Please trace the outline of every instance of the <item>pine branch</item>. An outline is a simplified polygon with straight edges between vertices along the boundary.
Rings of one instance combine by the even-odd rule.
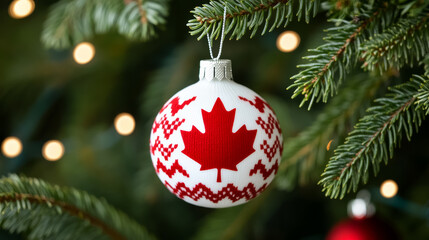
[[[403,19],[396,24],[385,30],[383,33],[374,35],[371,39],[363,44],[363,56],[364,62],[363,67],[371,71],[376,70],[382,72],[386,71],[390,68],[394,68],[398,69],[405,65],[413,66],[416,61],[420,61],[424,57],[429,54],[429,8],[428,10],[415,17],[411,16]]]
[[[333,96],[349,71],[355,66],[358,60],[360,44],[369,36],[389,25],[393,20],[397,12],[391,5],[387,6],[383,5],[377,8],[370,7],[361,17],[348,21],[337,19],[330,19],[338,25],[338,26],[327,29],[327,36],[325,39],[326,43],[315,49],[308,50],[313,53],[308,56],[304,57],[309,63],[297,66],[304,69],[290,79],[295,79],[294,83],[286,89],[295,88],[292,99],[300,95],[305,95],[299,106],[303,106],[309,100],[309,110],[313,103],[322,100],[326,103],[329,96]]]
[[[350,16],[359,16],[361,13],[362,8],[364,4],[372,4],[371,3],[371,1],[365,1],[365,3],[363,1],[353,0],[328,0],[330,1],[325,1],[321,4],[323,9],[327,9],[329,10],[329,14],[331,18],[342,19],[348,18]]]
[[[130,39],[135,40],[141,40],[145,41],[150,39],[156,35],[155,28],[165,23],[168,12],[167,0],[62,0],[53,6],[44,25],[44,28],[41,39],[45,46],[49,48],[65,48],[76,44],[90,38],[95,34],[101,34],[112,30],[116,30],[121,34]]]
[[[387,164],[389,157],[392,158],[394,148],[401,140],[404,131],[409,141],[414,131],[417,131],[425,115],[424,111],[417,108],[414,104],[423,79],[422,77],[415,76],[407,83],[394,87],[390,88],[390,92],[385,97],[375,100],[376,105],[368,109],[367,115],[360,119],[355,128],[346,139],[345,143],[337,148],[334,155],[330,160],[323,174],[323,179],[319,182],[323,187],[323,191],[332,198],[344,197],[345,193],[351,190],[356,191],[360,181],[367,182],[369,175],[369,169],[371,165],[375,175],[379,170],[379,164],[383,161]]]
[[[287,178],[288,185],[295,185],[294,173],[297,172],[301,183],[305,183],[305,178],[314,170],[318,168],[329,153],[326,149],[327,144],[331,139],[335,143],[339,142],[344,134],[348,125],[353,125],[360,116],[361,110],[365,108],[373,97],[384,78],[373,78],[366,75],[359,75],[350,81],[346,87],[342,88],[338,96],[334,98],[308,129],[305,130],[296,137],[290,139],[285,144],[283,158],[279,168],[279,172],[276,178],[280,188],[284,178]],[[289,178],[290,174],[294,178]],[[295,168],[299,168],[298,172]]]
[[[416,99],[415,104],[417,105],[417,109],[421,109],[426,111],[425,114],[428,115],[429,115],[429,80],[423,78],[419,76],[415,76],[416,78],[420,78],[419,80],[421,83],[419,91],[418,89],[418,94],[416,95]],[[429,75],[427,72],[425,77],[429,79]]]
[[[249,29],[251,32],[251,38],[256,34],[259,28],[263,26],[262,35],[283,25],[285,27],[293,18],[294,13],[293,8],[293,4],[299,4],[296,14],[299,20],[304,16],[307,22],[309,22],[310,17],[317,14],[321,0],[252,0],[247,1],[231,0],[216,0],[202,6],[203,7],[197,7],[190,12],[194,14],[194,19],[189,20],[187,26],[191,29],[190,34],[193,35],[199,34],[198,40],[210,32],[211,38],[216,38],[221,34],[223,14],[225,4],[227,9],[225,35],[231,32],[230,39],[235,37],[237,40],[243,37]]]
[[[422,63],[424,67],[425,75],[428,76],[429,76],[429,55],[427,55],[423,61],[422,62]]]
[[[1,210],[0,221],[1,227],[12,232],[28,234],[28,239],[152,239],[145,229],[122,213],[116,210],[104,200],[100,200],[84,192],[68,188],[64,188],[46,183],[40,180],[12,175],[8,177],[0,179],[0,206]]]

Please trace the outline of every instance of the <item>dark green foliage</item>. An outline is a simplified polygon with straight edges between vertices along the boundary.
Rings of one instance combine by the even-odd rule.
[[[0,207],[1,209],[0,222],[1,227],[10,231],[27,235],[28,239],[86,239],[90,240],[99,239],[152,239],[145,229],[122,213],[116,210],[105,201],[78,190],[51,185],[41,180],[11,175],[0,180]]]
[[[322,5],[322,8],[328,10],[330,16],[335,18],[342,19],[348,18],[351,16],[359,16],[361,12],[363,5],[367,4],[371,5],[375,2],[372,0],[368,1],[346,0],[330,0],[328,1],[324,1]]]
[[[401,5],[397,5],[381,1],[374,1],[360,10],[355,7],[360,5],[351,3],[347,11],[360,14],[349,21],[333,19],[337,26],[327,30],[329,36],[324,40],[328,42],[316,49],[310,51],[314,53],[304,58],[310,62],[297,66],[305,69],[291,78],[296,79],[288,89],[295,88],[293,97],[304,95],[301,106],[309,100],[309,110],[313,103],[322,100],[326,102],[329,96],[336,94],[339,86],[358,61],[363,60],[363,67],[371,71],[378,70],[380,74],[392,68],[399,69],[405,65],[412,67],[415,62],[419,61],[428,54],[429,42],[427,3],[421,3],[417,1],[411,1]],[[328,195],[332,197],[343,197],[345,193],[351,189],[356,191],[360,178],[367,179],[368,175],[367,169],[345,166],[361,150],[360,146],[367,144],[366,139],[358,137],[349,137],[345,144],[337,148],[335,156],[331,159],[323,178],[322,182]],[[406,127],[394,128],[389,132],[392,136],[400,138],[402,128],[407,130],[407,138],[412,132],[413,124],[409,121]],[[423,82],[418,97],[419,109],[425,109],[426,94]],[[373,126],[372,117],[367,117],[362,119],[359,125],[363,132],[367,131],[366,127]],[[378,155],[385,149],[383,137],[380,141],[372,141],[373,147]],[[383,108],[369,108],[373,115],[379,114]],[[393,155],[393,148],[396,144],[396,139],[389,146],[390,157]],[[333,16],[345,17],[344,13],[332,11]],[[418,114],[419,120],[425,114],[413,108]],[[378,173],[378,162],[373,160],[376,164],[374,173]],[[340,176],[345,181],[332,181]],[[384,100],[388,101],[395,96],[389,95]],[[337,170],[335,166],[345,167]],[[347,144],[355,144],[353,148]],[[350,170],[343,173],[343,169]],[[334,183],[327,183],[327,179]],[[351,135],[356,134],[355,130]]]
[[[281,26],[285,27],[293,18],[295,13],[299,21],[303,16],[308,23],[310,18],[317,14],[320,4],[320,0],[304,0],[300,1],[292,0],[252,0],[248,1],[230,0],[223,1],[217,0],[201,6],[203,7],[197,7],[190,13],[194,14],[194,19],[189,20],[188,26],[191,30],[189,34],[194,35],[199,34],[198,40],[208,33],[213,37],[217,38],[220,34],[222,29],[222,23],[224,8],[226,4],[227,15],[226,18],[225,35],[229,34],[231,38],[241,39],[249,30],[252,38],[261,26],[263,29],[261,35],[265,34],[267,31],[271,31]]]
[[[422,63],[424,66],[425,71],[425,75],[429,75],[429,54],[422,62]]]
[[[114,30],[130,39],[141,40],[147,40],[156,35],[155,28],[165,23],[165,19],[168,13],[167,0],[132,0],[128,1],[118,0],[62,0],[54,5],[45,23],[44,30],[42,34],[42,42],[49,48],[66,48],[89,39],[95,34],[99,34]]]
[[[428,53],[428,40],[429,33],[427,21],[429,17],[426,9],[428,4],[418,5],[416,1],[403,5],[397,5],[381,1],[374,1],[377,2],[364,5],[360,10],[356,7],[363,5],[358,3],[349,3],[346,12],[352,11],[354,16],[351,20],[337,19],[331,19],[337,26],[327,29],[326,44],[310,51],[312,54],[303,58],[309,63],[298,65],[298,68],[305,68],[291,78],[296,80],[288,89],[295,88],[293,97],[304,96],[300,106],[309,101],[308,110],[316,102],[320,101],[327,102],[329,96],[333,96],[346,75],[355,67],[358,60],[364,60],[363,67],[371,71],[377,69],[385,71],[392,67],[399,68],[406,64],[412,67],[414,62],[418,61]],[[345,13],[332,12],[332,15],[345,18]],[[346,4],[343,1],[336,2]],[[416,12],[421,12],[416,16]]]
[[[220,239],[224,240],[237,239],[246,239],[240,236],[240,232],[247,227],[248,227],[247,223],[251,220],[253,216],[261,207],[261,205],[265,203],[267,198],[269,197],[273,190],[273,188],[268,188],[263,195],[259,196],[255,199],[245,205],[238,206],[224,209],[220,209],[214,212],[209,215],[202,221],[202,225],[198,231],[193,238],[195,240],[215,240]]]
[[[206,219],[202,220],[202,226],[198,230],[193,238],[195,240],[206,240],[227,239],[231,239],[232,237],[237,235],[237,228],[241,228],[243,226],[235,226],[240,223],[240,219],[242,218],[241,213],[244,212],[250,213],[251,211],[246,210],[251,206],[245,206],[240,206],[232,208],[223,209],[216,211],[209,215]],[[247,218],[242,222],[247,222],[248,220]],[[250,204],[253,206],[253,202]]]
[[[355,52],[358,47],[356,39],[361,37],[360,24],[357,24],[352,21],[345,22],[341,21],[336,21],[340,26],[327,29],[328,37],[325,39],[327,43],[315,49],[308,50],[314,54],[303,58],[312,63],[298,65],[298,68],[306,68],[298,74],[293,76],[292,79],[296,79],[294,83],[288,87],[288,89],[295,88],[293,97],[303,94],[304,96],[300,106],[302,106],[305,102],[310,101],[308,108],[309,110],[313,103],[322,100],[326,103],[328,96],[332,96],[337,92],[337,88],[341,83],[345,76],[355,64],[357,59]],[[339,75],[335,80],[335,74]]]
[[[418,108],[418,105],[414,104],[421,85],[427,81],[422,77],[414,76],[411,81],[391,88],[389,93],[384,97],[375,100],[375,105],[369,108],[366,115],[360,119],[358,123],[346,139],[345,143],[341,145],[335,150],[335,154],[330,160],[323,174],[320,182],[327,196],[334,198],[342,197],[351,190],[356,191],[360,181],[367,183],[368,179],[371,166],[375,175],[379,172],[379,165],[383,161],[387,164],[388,159],[392,157],[394,148],[399,144],[404,131],[406,136],[410,141],[413,132],[417,130],[425,116],[424,111]]]
[[[309,101],[308,110],[316,102],[320,101],[327,102],[329,96],[334,96],[337,92],[338,88],[346,76],[356,64],[359,58],[362,45],[366,39],[378,32],[383,30],[394,21],[395,17],[398,13],[394,6],[376,5],[368,5],[367,9],[361,10],[360,16],[350,20],[331,19],[337,25],[326,30],[327,32],[326,43],[315,49],[309,50],[312,54],[303,58],[309,62],[297,66],[304,69],[300,72],[292,77],[295,81],[288,89],[295,88],[293,96],[305,95],[300,106]]]
[[[310,175],[320,168],[326,158],[338,143],[343,140],[343,135],[346,130],[355,123],[374,96],[383,78],[368,77],[365,73],[357,76],[349,81],[346,87],[342,88],[339,94],[328,104],[324,110],[315,120],[312,125],[302,132],[296,137],[289,139],[285,144],[284,152],[277,179],[281,187],[282,182],[284,178],[288,178],[289,185],[295,186],[296,182],[295,178],[289,178],[295,175],[290,172],[296,171],[299,178],[299,182],[303,183],[310,178]],[[332,140],[330,149],[327,151],[327,144]],[[320,176],[319,171],[315,175]]]
[[[381,72],[386,71],[390,68],[400,68],[406,64],[412,67],[417,62],[429,54],[429,10],[416,16],[410,16],[403,18],[396,24],[391,26],[382,33],[373,36],[364,44],[362,52],[362,57],[364,60],[363,67],[371,71],[378,70]]]
[[[419,78],[419,80],[421,83],[421,85],[417,95],[416,94],[416,99],[415,104],[416,104],[418,109],[420,108],[427,111],[424,113],[427,115],[429,115],[429,80],[426,79],[426,80],[419,76],[414,76],[417,78]],[[427,74],[426,73],[426,78],[429,78],[429,75]]]

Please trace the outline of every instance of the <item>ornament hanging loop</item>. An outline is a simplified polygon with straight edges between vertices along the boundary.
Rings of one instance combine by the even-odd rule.
[[[224,10],[223,20],[222,27],[221,38],[220,43],[219,50],[218,54],[216,58],[214,58],[212,49],[212,45],[209,34],[207,31],[207,36],[209,48],[210,55],[212,60],[218,61],[221,55],[223,44],[225,33],[226,14],[226,5],[225,3]]]

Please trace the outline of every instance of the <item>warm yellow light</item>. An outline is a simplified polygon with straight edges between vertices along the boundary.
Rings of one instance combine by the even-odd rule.
[[[392,180],[386,180],[381,184],[380,191],[381,195],[386,198],[391,198],[395,196],[397,194],[398,190],[398,186],[396,182]]]
[[[74,60],[79,64],[85,64],[91,61],[93,58],[95,54],[95,49],[93,45],[91,43],[87,42],[82,42],[75,47],[73,53]]]
[[[13,158],[19,156],[22,151],[23,147],[21,141],[16,137],[7,137],[3,142],[1,147],[2,151],[2,152],[6,157]]]
[[[297,32],[291,31],[285,31],[278,36],[276,44],[278,49],[283,52],[291,52],[295,50],[298,46],[300,42],[300,37]]]
[[[121,135],[129,135],[134,131],[135,127],[135,121],[132,115],[131,115],[127,113],[122,113],[117,115],[114,121],[115,128],[117,132]]]
[[[22,18],[29,16],[34,10],[35,6],[35,4],[33,0],[13,0],[9,6],[9,15],[13,18],[19,19]]]
[[[49,161],[56,161],[60,159],[64,154],[65,149],[63,144],[60,141],[56,140],[50,140],[44,144],[42,150],[42,154],[45,159]]]

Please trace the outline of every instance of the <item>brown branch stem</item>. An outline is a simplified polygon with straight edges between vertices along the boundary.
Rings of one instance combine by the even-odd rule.
[[[126,240],[126,238],[106,224],[97,218],[93,216],[88,213],[83,211],[75,206],[67,203],[43,196],[34,195],[30,194],[24,194],[17,193],[13,194],[0,196],[0,202],[8,202],[15,201],[26,200],[32,203],[42,203],[49,204],[60,207],[63,210],[73,216],[87,220],[90,224],[99,228],[107,235],[111,238],[115,240]]]
[[[145,9],[143,9],[142,4],[142,0],[138,0],[136,1],[138,6],[139,12],[141,16],[141,20],[142,24],[147,24],[148,21],[147,18]]]

